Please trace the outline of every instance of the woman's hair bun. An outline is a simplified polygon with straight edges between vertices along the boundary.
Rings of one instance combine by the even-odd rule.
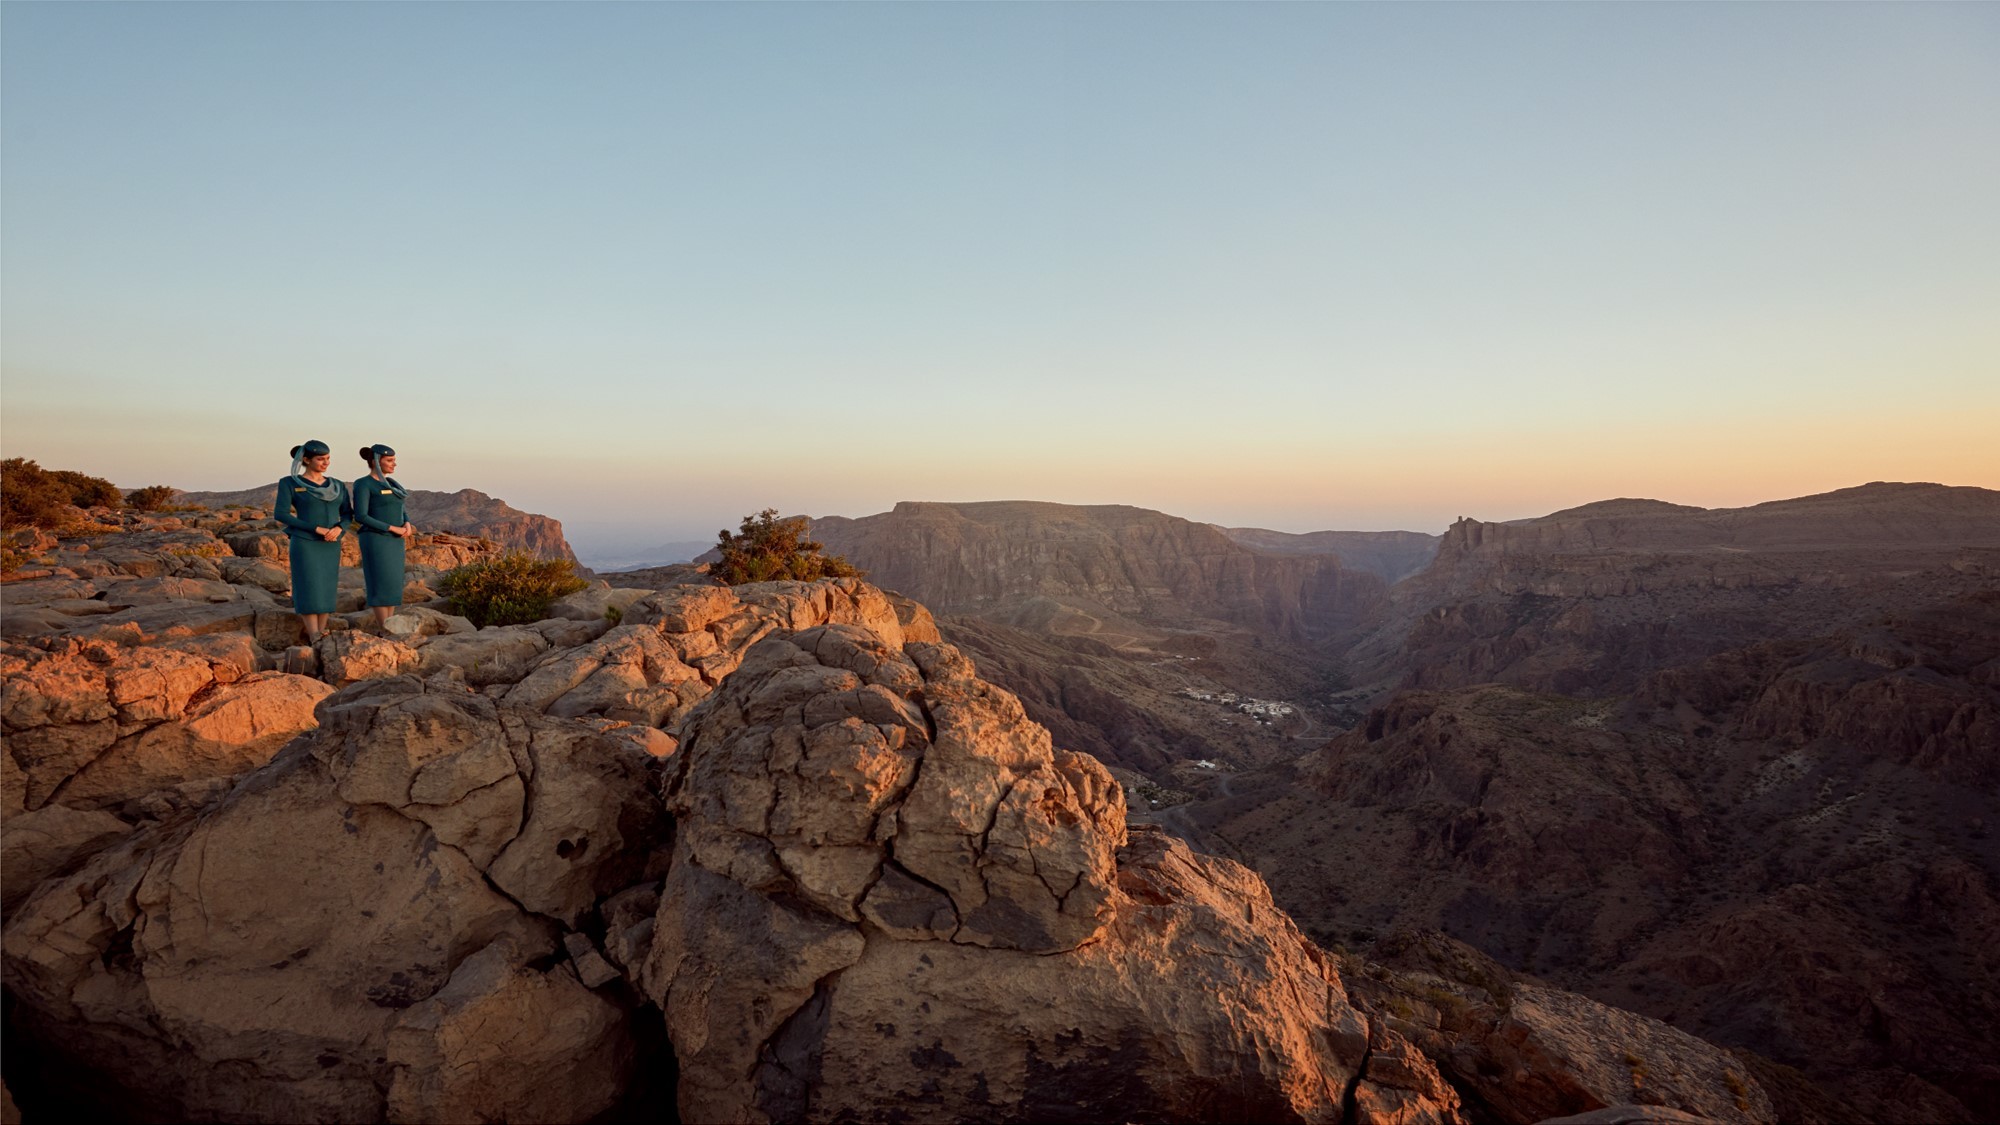
[[[373,463],[374,456],[372,447],[361,447],[359,451],[359,455],[364,462]]]
[[[291,448],[289,455],[295,458],[299,456],[299,455],[304,446],[295,446]]]

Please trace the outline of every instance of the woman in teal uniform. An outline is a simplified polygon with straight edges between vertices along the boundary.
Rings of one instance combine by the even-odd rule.
[[[360,449],[360,456],[369,464],[371,474],[356,481],[353,490],[353,511],[361,527],[359,541],[368,606],[373,610],[378,627],[387,621],[395,607],[402,605],[406,538],[414,532],[405,515],[406,489],[389,475],[396,469],[396,452],[385,445],[378,444]]]
[[[345,484],[326,475],[331,460],[330,447],[316,439],[292,448],[292,472],[278,483],[274,515],[286,528],[290,558],[293,609],[299,615],[308,645],[316,641],[326,628],[328,615],[335,610],[341,554],[338,540],[352,511],[350,496]]]

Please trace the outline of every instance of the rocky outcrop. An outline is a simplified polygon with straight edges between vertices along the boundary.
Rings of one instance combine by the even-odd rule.
[[[670,829],[653,793],[655,759],[576,724],[501,705],[455,684],[403,678],[360,684],[327,702],[320,727],[196,819],[147,827],[40,890],[8,918],[5,975],[20,1024],[42,1049],[83,1068],[130,1113],[177,1120],[582,1120],[611,1107],[624,1088],[635,1050],[625,1011],[615,998],[585,988],[559,955],[559,935],[578,926],[598,899],[643,879]]]
[[[0,650],[0,675],[6,679],[0,721],[5,731],[5,804],[11,810],[32,811],[54,802],[79,809],[135,811],[177,793],[194,798],[214,785],[266,762],[277,748],[313,724],[313,706],[333,689],[304,677],[257,671],[257,651],[242,637],[203,636],[138,648],[65,637],[43,647],[11,644]]]
[[[1357,1002],[1409,1038],[1474,1105],[1478,1117],[1509,1121],[1541,1121],[1636,1102],[1698,1121],[1761,1122],[1776,1118],[1772,1101],[1745,1062],[1729,1052],[1671,1027],[1511,973],[1469,947],[1436,932],[1404,930],[1380,942],[1352,986]]]
[[[1420,1057],[1385,1084],[1367,1077],[1372,1029],[1348,1004],[1337,974],[1291,927],[1253,875],[1149,832],[1126,848],[1122,792],[1095,760],[1055,750],[1009,695],[982,682],[950,646],[914,643],[902,651],[863,629],[835,626],[764,639],[686,725],[667,791],[681,826],[640,983],[665,1012],[680,1063],[682,1116],[694,1120],[994,1118],[1338,1120],[1357,1083],[1384,1120],[1456,1120],[1455,1097]]]
[[[424,533],[441,532],[486,539],[502,547],[523,550],[541,557],[576,560],[559,521],[547,516],[523,512],[495,498],[469,488],[450,493],[419,489],[410,489],[405,504],[411,523]],[[232,492],[177,492],[173,502],[219,510],[239,505],[253,512],[270,513],[276,493],[274,483]]]

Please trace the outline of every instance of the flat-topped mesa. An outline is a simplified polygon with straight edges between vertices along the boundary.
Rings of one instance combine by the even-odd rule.
[[[1333,554],[1272,554],[1238,544],[1216,527],[1125,505],[1078,506],[1022,501],[974,503],[902,502],[889,512],[857,519],[830,517],[813,520],[812,535],[866,571],[874,581],[909,594],[942,613],[982,613],[1039,598],[1071,600],[1117,614],[1166,623],[1197,618],[1228,622],[1292,640],[1322,639],[1368,616],[1381,602],[1386,583],[1376,575],[1343,567]]]
[[[1643,499],[1610,499],[1532,519],[1500,523],[1461,518],[1445,532],[1434,567],[1415,585],[1439,589],[1485,588],[1557,594],[1620,591],[1571,589],[1577,582],[1635,568],[1633,556],[1660,555],[1669,572],[1651,578],[1654,583],[1737,579],[1738,584],[1768,584],[1824,574],[1836,580],[1938,562],[1964,550],[2000,550],[2000,492],[1973,487],[1879,483],[1735,509],[1706,509]]]

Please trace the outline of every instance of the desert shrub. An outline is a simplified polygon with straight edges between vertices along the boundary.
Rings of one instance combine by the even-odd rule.
[[[54,474],[42,469],[35,461],[11,457],[0,463],[0,525],[9,528],[24,526],[52,528],[64,523],[64,509],[70,502],[70,490]]]
[[[779,580],[813,581],[832,577],[860,577],[863,573],[840,556],[825,555],[823,544],[807,538],[808,522],[803,516],[780,520],[776,509],[766,509],[756,515],[743,517],[739,532],[719,531],[718,548],[722,560],[710,568],[709,575],[728,585]]]
[[[126,503],[135,510],[148,512],[160,510],[166,507],[176,490],[170,486],[156,485],[136,489],[126,495]]]
[[[576,574],[575,564],[567,560],[538,558],[519,550],[495,557],[477,560],[446,572],[440,580],[440,592],[450,600],[452,611],[467,618],[479,627],[528,623],[545,618],[553,601],[587,587],[587,582]]]
[[[68,491],[71,503],[80,508],[101,507],[115,509],[123,507],[124,495],[119,488],[106,479],[68,470],[56,470],[51,473]]]

